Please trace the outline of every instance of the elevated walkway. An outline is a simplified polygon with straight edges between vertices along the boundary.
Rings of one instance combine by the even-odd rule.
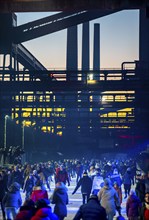
[[[131,69],[105,69],[98,71],[89,70],[89,71],[81,71],[52,70],[48,70],[50,71],[44,70],[40,71],[39,68],[44,68],[29,52],[25,60],[30,64],[33,63],[33,65],[38,70],[26,71],[10,71],[12,70],[4,71],[0,71],[0,85],[3,92],[10,88],[11,88],[11,92],[20,91],[51,91],[55,92],[62,91],[66,92],[67,91],[101,91],[99,92],[110,91],[137,90],[148,91],[149,85],[149,76],[148,71],[135,68]],[[21,56],[25,56],[23,52],[24,47],[20,46],[21,49],[19,54],[21,60]],[[71,80],[67,80],[67,75],[71,75]],[[35,62],[34,64],[33,59]]]

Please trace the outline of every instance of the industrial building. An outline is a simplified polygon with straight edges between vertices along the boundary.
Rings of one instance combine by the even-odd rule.
[[[67,157],[74,156],[95,156],[103,152],[110,152],[123,153],[127,151],[131,153],[141,149],[141,147],[147,146],[149,139],[149,34],[149,24],[148,1],[138,1],[134,4],[129,1],[109,1],[89,1],[87,7],[84,1],[72,1],[71,7],[68,1],[64,1],[64,5],[59,2],[47,1],[30,1],[32,5],[23,0],[17,1],[13,0],[11,4],[9,1],[0,1],[1,6],[0,13],[0,56],[1,60],[0,73],[0,144],[1,148],[7,149],[11,146],[21,146],[25,151],[28,160],[46,160],[55,156],[57,152],[62,154]],[[128,60],[123,62],[120,69],[100,69],[100,24],[94,23],[94,32],[93,69],[90,68],[90,52],[89,33],[90,35],[89,22],[92,20],[115,13],[124,9],[139,9],[140,13],[139,22],[139,60],[129,61]],[[49,34],[59,31],[67,28],[67,46],[66,69],[62,70],[49,70],[29,51],[21,43]],[[17,17],[15,12],[42,11],[51,11],[61,11],[62,12],[31,22],[17,26]],[[82,65],[80,70],[78,67],[78,56],[77,25],[82,24]],[[99,10],[90,10],[95,8]]]

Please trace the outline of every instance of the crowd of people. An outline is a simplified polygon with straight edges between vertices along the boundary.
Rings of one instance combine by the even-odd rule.
[[[114,217],[117,211],[120,219],[124,219],[121,213],[121,205],[123,200],[126,200],[126,215],[129,220],[149,220],[149,172],[145,173],[137,168],[136,161],[131,159],[127,160],[109,160],[105,159],[101,160],[96,159],[88,160],[83,158],[82,160],[74,159],[66,159],[59,161],[49,161],[45,163],[29,164],[29,163],[14,165],[9,166],[11,167],[0,167],[0,201],[3,219],[4,220],[42,220],[62,220],[67,217],[67,204],[69,204],[69,198],[68,193],[71,182],[75,177],[76,185],[72,193],[73,196],[77,191],[80,188],[82,196],[82,204],[73,219],[77,220],[81,219],[86,220],[96,219],[107,220],[113,220]],[[23,202],[20,191],[22,190],[25,195],[25,199]],[[51,190],[51,182],[53,181],[55,185],[54,191]],[[50,203],[54,205],[54,209],[51,208]],[[124,188],[124,199],[122,192]],[[48,192],[50,192],[50,198]]]

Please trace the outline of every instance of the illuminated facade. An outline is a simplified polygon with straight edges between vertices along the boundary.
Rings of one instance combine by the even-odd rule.
[[[124,135],[131,135],[134,131],[134,127],[136,123],[135,116],[135,109],[136,97],[135,86],[130,87],[129,83],[135,81],[136,77],[135,73],[136,69],[131,70],[112,70],[100,71],[100,80],[94,80],[89,77],[99,72],[92,72],[94,71],[82,72],[87,75],[85,83],[81,76],[82,74],[81,70],[77,72],[78,76],[78,80],[71,78],[70,87],[66,87],[67,82],[66,75],[71,74],[66,71],[56,71],[52,73],[49,71],[45,72],[43,77],[37,77],[37,73],[32,74],[28,74],[28,72],[17,72],[15,76],[11,80],[9,73],[5,75],[3,73],[3,80],[11,84],[12,83],[17,82],[17,90],[15,87],[8,93],[3,92],[3,97],[5,97],[5,101],[10,108],[9,110],[12,118],[17,124],[22,124],[23,121],[25,127],[31,127],[36,130],[46,133],[51,137],[60,137],[66,141],[68,136],[74,138],[76,143],[80,143],[87,138],[86,144],[92,144],[100,146],[100,139],[107,139],[112,135],[111,145],[114,147],[115,140],[118,141],[118,137]],[[26,82],[32,82],[32,90],[28,88]],[[42,92],[40,88],[40,82],[42,85]],[[44,88],[43,86],[44,82],[46,82]],[[60,90],[63,85],[63,91]],[[107,90],[105,92],[105,84]],[[53,78],[51,81],[51,74]],[[0,76],[2,80],[2,75],[0,75]],[[62,86],[57,86],[57,84]]]

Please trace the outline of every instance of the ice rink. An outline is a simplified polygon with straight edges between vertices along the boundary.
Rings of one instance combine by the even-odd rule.
[[[72,220],[75,215],[75,214],[80,206],[81,204],[82,206],[82,196],[80,191],[80,187],[78,190],[73,196],[72,193],[75,187],[76,183],[76,179],[74,177],[72,180],[71,178],[70,186],[68,188],[69,204],[67,206],[68,214],[66,218],[64,219],[68,220]],[[122,206],[121,205],[122,209],[122,211],[121,212],[123,216],[124,216],[126,220],[127,219],[125,210],[126,202],[126,200],[128,199],[123,199]],[[51,189],[50,193],[48,190],[49,199],[50,197],[51,196],[55,186],[53,181],[52,183],[51,181]],[[25,195],[21,190],[21,193],[23,201],[24,201]],[[0,220],[2,220],[2,214],[0,211]],[[51,204],[52,209],[55,206]],[[116,219],[116,216],[118,216],[118,213],[117,213],[114,219]],[[123,187],[122,189],[123,193],[124,193]],[[123,197],[124,198],[124,194]]]

